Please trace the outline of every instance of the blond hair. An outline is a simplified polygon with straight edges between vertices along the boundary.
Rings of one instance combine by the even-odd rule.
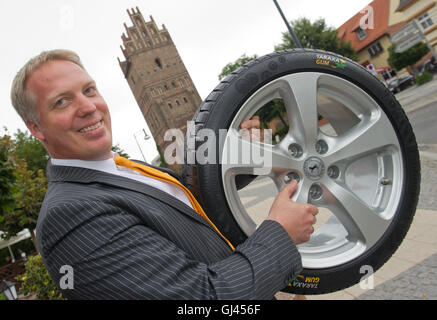
[[[18,72],[13,81],[11,91],[11,97],[12,105],[23,120],[24,121],[31,121],[39,124],[39,119],[36,102],[31,92],[28,91],[26,87],[30,75],[37,69],[49,61],[58,60],[63,60],[72,62],[78,65],[85,70],[78,55],[74,51],[60,49],[44,51],[37,56],[28,61]]]

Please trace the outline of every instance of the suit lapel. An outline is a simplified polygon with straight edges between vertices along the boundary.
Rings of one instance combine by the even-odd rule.
[[[181,201],[165,192],[146,184],[127,178],[121,176],[115,175],[100,171],[78,167],[62,166],[53,166],[49,160],[47,167],[47,174],[49,182],[70,182],[87,184],[94,183],[98,183],[114,187],[127,189],[133,191],[141,193],[154,198],[171,206],[182,213],[214,230],[209,223],[204,220],[198,213]]]

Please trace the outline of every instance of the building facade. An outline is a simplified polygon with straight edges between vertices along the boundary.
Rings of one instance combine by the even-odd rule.
[[[437,52],[437,0],[374,0],[366,7],[371,9],[371,15],[368,9],[359,12],[339,27],[338,32],[340,40],[345,42],[350,41],[353,48],[357,51],[358,57],[358,63],[364,66],[373,65],[378,73],[378,77],[382,80],[389,81],[396,73],[388,63],[388,49],[392,44],[391,39],[392,35],[408,24],[415,18],[422,32]],[[432,57],[432,52],[430,52],[413,66],[417,67],[421,65]],[[397,72],[400,74],[407,72],[407,67]],[[371,23],[367,20],[371,18]]]
[[[390,38],[392,34],[398,31],[407,24],[404,20],[404,14],[396,12],[399,0],[375,0],[368,4],[366,9],[359,12],[339,27],[338,32],[340,40],[346,42],[350,41],[353,48],[357,51],[358,57],[358,63],[364,66],[373,65],[379,77],[382,81],[389,81],[392,77],[396,76],[396,73],[387,62],[389,56],[388,49],[391,45]],[[402,69],[401,73],[407,71]]]
[[[201,103],[201,99],[195,86],[188,72],[166,27],[162,24],[162,29],[158,28],[152,16],[150,16],[150,21],[145,21],[137,6],[135,10],[127,11],[132,22],[132,27],[124,24],[126,31],[121,37],[123,43],[121,47],[125,60],[118,59],[123,74],[129,85],[153,137],[163,153],[172,142],[163,140],[168,129],[180,129],[185,135],[187,122],[191,120],[195,112]],[[179,140],[179,144],[184,142]]]
[[[402,13],[406,22],[410,22],[415,18],[420,28],[430,44],[437,50],[437,0],[392,0],[399,4],[395,12]]]

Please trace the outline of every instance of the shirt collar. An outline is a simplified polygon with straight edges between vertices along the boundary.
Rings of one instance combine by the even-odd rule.
[[[93,161],[89,160],[67,159],[61,159],[51,158],[52,165],[61,166],[65,166],[80,167],[89,169],[102,171],[110,173],[114,173],[118,170],[113,158],[119,154],[112,152],[112,157],[104,160],[99,160]]]

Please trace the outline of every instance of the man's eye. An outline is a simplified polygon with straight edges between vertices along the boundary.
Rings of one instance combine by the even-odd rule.
[[[64,106],[67,102],[67,99],[65,98],[61,98],[63,99],[59,99],[55,104],[56,106],[60,106],[60,107]]]
[[[84,93],[88,95],[93,94],[94,94],[96,90],[94,87],[90,87],[84,90],[86,91]]]

